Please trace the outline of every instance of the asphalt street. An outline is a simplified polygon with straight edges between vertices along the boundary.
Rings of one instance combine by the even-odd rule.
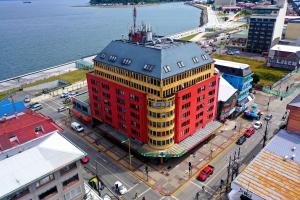
[[[122,199],[133,199],[136,193],[138,193],[138,199],[142,199],[144,197],[147,199],[161,199],[162,197],[160,194],[153,190],[133,175],[128,170],[121,166],[115,161],[109,157],[102,153],[98,151],[84,140],[75,132],[67,127],[63,126],[64,130],[63,135],[88,154],[90,161],[86,167],[95,174],[97,173],[99,177],[103,182],[107,188],[111,190],[116,196]],[[67,111],[61,112],[57,112],[57,108],[63,106],[62,99],[59,97],[53,97],[53,98],[39,102],[43,105],[43,109],[40,112],[50,117],[60,125],[61,125],[61,119],[69,116],[68,115]],[[114,191],[114,182],[119,181],[126,187],[128,191],[125,195],[121,195]]]

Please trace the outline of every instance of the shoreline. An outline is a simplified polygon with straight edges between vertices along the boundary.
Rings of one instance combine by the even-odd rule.
[[[136,4],[117,4],[119,3],[113,4],[108,4],[110,3],[104,4],[91,4],[77,5],[71,6],[74,7],[78,7],[95,8],[125,8],[140,7],[155,6],[163,4],[173,3],[177,3],[175,2],[155,2],[157,3],[152,3]],[[180,2],[184,3],[182,1],[178,1],[178,3]]]
[[[34,82],[47,78],[52,77],[58,74],[62,74],[78,69],[74,69],[75,67],[75,62],[80,59],[69,61],[65,63],[54,66],[52,66],[39,70],[8,78],[1,80],[0,81],[0,92],[4,92],[9,91],[13,89],[20,88],[26,84]],[[170,3],[175,3],[173,2],[161,2],[159,3],[150,3],[138,5],[117,5],[120,7],[116,7],[116,5],[104,6],[85,5],[71,6],[74,7],[88,7],[109,8],[126,8],[136,6],[142,7],[147,6],[153,6]],[[94,55],[89,55],[81,58],[82,59],[88,59],[93,56],[96,56]],[[200,15],[200,22],[203,15],[201,13]],[[192,5],[192,6],[201,10],[203,10],[200,8]],[[186,5],[190,5],[190,4],[182,2],[180,2],[185,4]],[[205,24],[199,24],[200,27],[204,25]],[[173,33],[175,34],[173,35],[177,34],[179,33]],[[182,32],[186,32],[188,31],[184,31]],[[66,70],[63,69],[66,68]]]

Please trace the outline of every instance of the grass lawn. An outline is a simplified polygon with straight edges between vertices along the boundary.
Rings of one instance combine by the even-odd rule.
[[[83,70],[76,70],[67,73],[45,79],[34,82],[23,86],[23,88],[29,87],[56,80],[62,80],[66,81],[70,83],[79,82],[77,81],[85,80],[86,78],[86,73],[89,71]],[[2,92],[0,92],[0,100],[4,98],[9,92],[13,93],[19,90],[17,89],[19,88],[15,88],[8,91]]]
[[[195,36],[199,34],[200,33],[195,33],[197,34],[193,34],[179,39],[181,40],[188,41],[195,37]]]
[[[250,65],[252,71],[260,77],[260,82],[259,80],[258,85],[265,86],[269,86],[281,79],[284,76],[289,73],[289,71],[280,69],[270,68],[265,66],[265,62],[253,59],[243,57],[228,55],[218,54],[214,54],[213,56],[214,58],[237,62],[248,64]]]

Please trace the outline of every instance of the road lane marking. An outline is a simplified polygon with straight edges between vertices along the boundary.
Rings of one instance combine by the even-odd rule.
[[[158,200],[162,200],[167,197],[165,196],[162,197]]]
[[[95,160],[96,163],[100,165],[109,172],[111,173],[111,175],[115,177],[116,179],[117,177],[117,180],[124,182],[122,183],[128,186],[126,187],[130,187],[129,183],[128,183],[122,179],[120,177],[116,175],[110,170],[100,163],[96,161],[98,160]]]
[[[190,182],[199,188],[203,191],[203,189],[202,188],[202,187],[192,181]],[[208,186],[205,185],[201,183],[200,184],[205,187],[204,189],[208,188],[209,189],[215,192],[213,189]],[[214,195],[212,193],[206,190],[204,190],[204,192],[206,192],[210,194],[210,195]]]
[[[141,183],[143,181],[139,181],[139,182],[130,188],[129,187],[128,192],[130,191]]]
[[[171,197],[175,199],[176,200],[180,200],[178,198],[172,195]]]
[[[138,198],[139,198],[149,191],[150,190],[151,190],[150,186],[148,189],[143,192],[139,195],[138,194]]]

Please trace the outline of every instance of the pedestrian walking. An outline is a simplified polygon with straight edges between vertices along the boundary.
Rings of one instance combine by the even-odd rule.
[[[135,193],[134,199],[138,199],[138,193]]]
[[[199,200],[200,193],[198,191],[196,194],[196,200]]]

